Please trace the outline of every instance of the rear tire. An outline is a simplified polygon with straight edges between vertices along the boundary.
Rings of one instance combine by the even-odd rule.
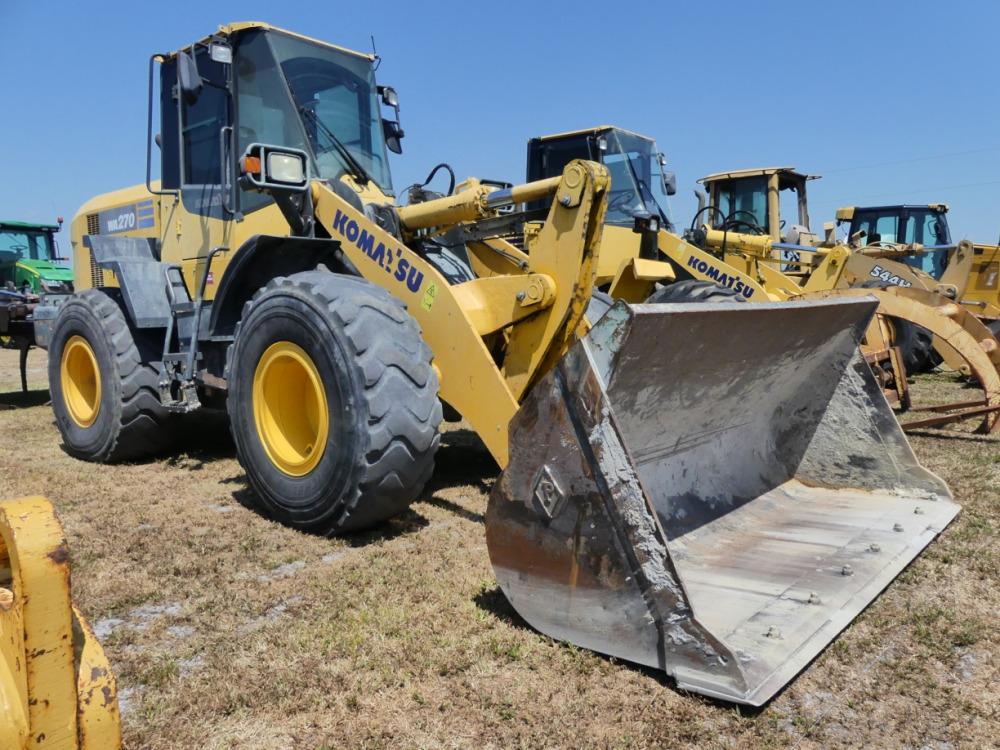
[[[280,522],[302,530],[331,534],[367,528],[400,513],[417,497],[432,474],[442,416],[437,377],[417,323],[397,299],[363,279],[320,271],[309,271],[270,281],[244,308],[227,363],[228,396],[227,407],[237,452],[262,510]]]
[[[720,286],[711,282],[697,279],[689,279],[677,282],[669,283],[656,291],[647,298],[646,303],[708,303],[731,302],[745,302],[745,297],[731,288]]]
[[[170,442],[169,414],[158,399],[158,371],[144,356],[121,308],[108,294],[96,289],[88,289],[76,295],[62,305],[53,329],[48,361],[49,384],[54,414],[67,452],[75,457],[95,462],[114,462],[143,457],[162,451]]]

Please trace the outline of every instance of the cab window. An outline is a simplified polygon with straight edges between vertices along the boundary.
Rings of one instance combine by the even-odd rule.
[[[754,224],[767,231],[767,207],[766,203],[767,189],[766,178],[762,176],[757,178],[745,178],[718,186],[718,207],[721,213],[715,212],[713,226],[721,226],[723,218],[737,222]]]

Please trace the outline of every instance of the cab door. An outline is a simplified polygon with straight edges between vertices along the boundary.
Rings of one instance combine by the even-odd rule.
[[[198,44],[191,53],[202,81],[201,90],[193,101],[178,91],[176,58],[161,66],[161,110],[162,188],[174,192],[162,195],[160,224],[161,260],[181,266],[192,298],[208,272],[205,297],[212,300],[225,259],[219,256],[213,260],[211,270],[205,264],[212,248],[229,245],[235,215],[233,209],[233,180],[231,64],[215,61],[207,47]]]

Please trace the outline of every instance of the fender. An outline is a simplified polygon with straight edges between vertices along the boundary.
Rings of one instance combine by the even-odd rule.
[[[341,251],[341,242],[332,239],[288,237],[265,235],[255,235],[238,248],[223,274],[212,305],[208,331],[211,336],[232,336],[246,302],[271,279],[313,269],[320,264],[324,264],[335,272],[359,275]]]

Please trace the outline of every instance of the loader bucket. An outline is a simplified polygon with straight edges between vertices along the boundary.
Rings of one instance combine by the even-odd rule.
[[[499,584],[516,611],[540,632],[606,654],[667,671],[683,689],[738,703],[762,705],[804,668],[959,512],[945,483],[918,463],[857,347],[877,303],[866,299],[795,303],[615,305],[531,392],[510,426],[511,459],[490,496],[486,527],[489,552]]]

